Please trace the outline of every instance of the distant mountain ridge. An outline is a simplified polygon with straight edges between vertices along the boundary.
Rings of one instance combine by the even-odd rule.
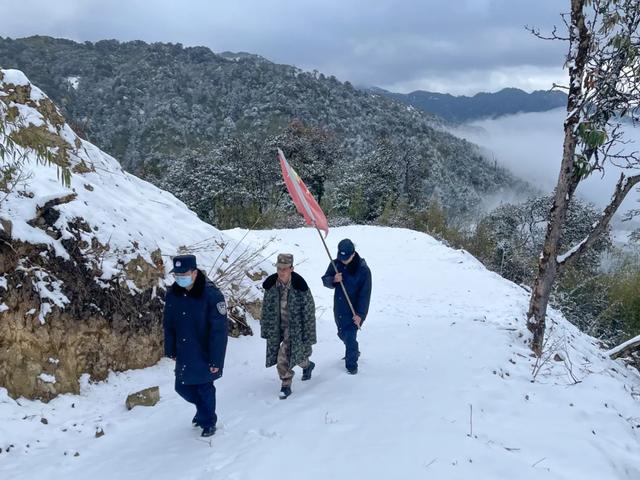
[[[459,96],[418,90],[407,94],[396,93],[378,88],[371,88],[369,91],[383,95],[442,118],[450,122],[461,123],[487,118],[491,118],[520,113],[542,112],[566,106],[567,96],[564,92],[554,90],[548,91],[539,90],[531,93],[515,88],[506,88],[494,93],[481,92],[473,96]]]

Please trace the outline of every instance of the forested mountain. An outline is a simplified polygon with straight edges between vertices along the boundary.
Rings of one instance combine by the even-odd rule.
[[[172,191],[205,219],[222,227],[251,223],[261,216],[284,213],[288,207],[284,199],[274,208],[282,190],[275,153],[279,145],[333,217],[342,216],[358,221],[376,220],[383,212],[401,208],[419,212],[435,197],[451,215],[469,214],[479,206],[485,196],[516,188],[521,190],[524,185],[509,173],[484,160],[475,146],[443,131],[435,117],[316,72],[306,72],[291,66],[275,64],[253,54],[227,52],[218,55],[203,47],[184,48],[181,44],[106,41],[81,43],[46,37],[33,37],[15,40],[0,38],[0,67],[21,69],[60,106],[73,128],[81,135],[120,160],[127,170]]]

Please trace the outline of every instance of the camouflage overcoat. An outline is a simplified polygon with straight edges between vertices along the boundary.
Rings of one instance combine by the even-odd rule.
[[[290,366],[298,365],[312,354],[312,346],[317,342],[316,331],[315,306],[312,294],[305,280],[299,274],[292,272],[291,286],[288,290],[289,328],[289,333],[291,341],[291,353]],[[277,286],[277,274],[273,274],[262,283],[265,291],[262,308],[261,327],[261,337],[266,339],[266,367],[270,367],[276,364],[278,352],[282,339],[280,324],[280,305],[279,290]]]

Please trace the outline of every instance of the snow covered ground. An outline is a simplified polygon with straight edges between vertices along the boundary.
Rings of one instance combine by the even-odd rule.
[[[0,388],[0,479],[90,478],[95,479],[339,479],[368,478],[500,479],[637,480],[640,475],[640,378],[621,364],[606,359],[593,340],[583,335],[553,312],[552,345],[559,355],[541,367],[536,383],[531,383],[533,361],[524,340],[528,337],[524,322],[528,296],[523,289],[490,272],[466,252],[450,250],[428,236],[408,230],[373,227],[332,228],[328,241],[333,251],[341,238],[351,237],[373,272],[373,294],[370,314],[359,337],[362,354],[358,376],[346,375],[341,359],[344,350],[336,336],[331,311],[331,291],[322,287],[320,277],[328,263],[316,232],[310,229],[251,232],[244,241],[258,245],[275,236],[271,250],[294,253],[298,271],[307,279],[317,301],[318,339],[313,358],[317,365],[312,381],[301,383],[298,370],[290,399],[278,400],[279,383],[275,369],[264,369],[264,344],[254,323],[255,336],[230,340],[224,378],[218,382],[219,432],[207,442],[189,425],[194,410],[173,392],[172,362],[164,360],[152,368],[111,375],[107,382],[83,386],[81,395],[64,395],[47,404],[25,400],[13,401]],[[128,393],[159,384],[162,398],[158,406],[127,411],[123,403]],[[245,231],[233,230],[225,233],[239,240]]]

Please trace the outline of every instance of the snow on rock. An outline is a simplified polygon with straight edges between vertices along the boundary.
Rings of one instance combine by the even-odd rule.
[[[279,382],[275,369],[264,369],[265,344],[257,335],[229,343],[224,377],[217,382],[219,427],[211,442],[202,440],[190,422],[195,410],[174,392],[174,363],[166,358],[153,367],[110,374],[107,381],[96,384],[83,379],[80,395],[62,395],[47,404],[35,401],[14,402],[0,392],[0,448],[14,447],[0,456],[3,475],[12,480],[67,477],[138,479],[214,478],[221,479],[401,479],[636,480],[640,477],[640,379],[637,373],[606,357],[594,339],[581,333],[554,310],[550,315],[551,337],[544,354],[545,364],[537,365],[526,342],[531,339],[526,327],[527,292],[489,271],[466,252],[449,249],[425,234],[399,229],[368,227],[332,228],[327,241],[333,254],[341,238],[351,238],[373,272],[373,293],[370,313],[359,335],[361,355],[358,376],[346,375],[343,360],[344,348],[336,336],[332,310],[332,292],[322,286],[320,278],[329,263],[314,229],[250,232],[244,241],[257,246],[274,237],[272,251],[294,253],[296,271],[306,279],[316,300],[318,336],[312,358],[316,364],[311,381],[301,383],[298,368],[291,398],[278,400]],[[127,394],[154,385],[160,386],[161,401],[153,408],[126,411],[122,401]],[[243,238],[246,232],[237,229],[226,233],[235,239]]]
[[[38,318],[41,324],[45,323],[47,314],[51,313],[53,305],[63,309],[70,301],[62,292],[62,282],[58,280],[51,280],[48,273],[36,267],[29,272],[34,279],[33,286],[42,301],[40,308],[40,313]]]
[[[52,384],[56,383],[56,379],[55,376],[48,374],[42,373],[38,375],[38,378],[43,381],[43,382]]]
[[[243,246],[203,221],[172,195],[123,171],[115,159],[76,135],[64,120],[54,103],[17,70],[0,70],[0,120],[5,127],[0,132],[0,141],[6,141],[6,134],[16,145],[15,153],[4,161],[24,159],[20,164],[25,180],[5,198],[0,206],[0,256],[0,298],[7,321],[0,322],[0,382],[11,394],[49,398],[56,393],[79,390],[78,376],[85,371],[94,379],[105,379],[110,369],[138,368],[159,360],[162,350],[161,311],[165,288],[173,282],[170,273],[172,255],[189,252],[196,254],[200,267],[219,284],[237,315],[243,318],[260,298],[257,282],[264,268],[259,257],[242,268],[233,268],[234,262],[250,257]],[[46,365],[50,355],[58,358],[55,389],[43,389],[31,373]],[[234,334],[251,333],[239,322],[232,324]],[[47,160],[35,154],[36,149],[47,152]],[[69,185],[60,180],[69,174]]]
[[[75,90],[77,90],[79,85],[80,77],[74,76],[70,76],[66,78],[67,83],[68,81],[69,86]]]
[[[31,85],[27,77],[22,71],[13,69],[6,69],[2,70],[3,76],[2,80],[4,84],[9,84],[18,86],[22,86]]]

